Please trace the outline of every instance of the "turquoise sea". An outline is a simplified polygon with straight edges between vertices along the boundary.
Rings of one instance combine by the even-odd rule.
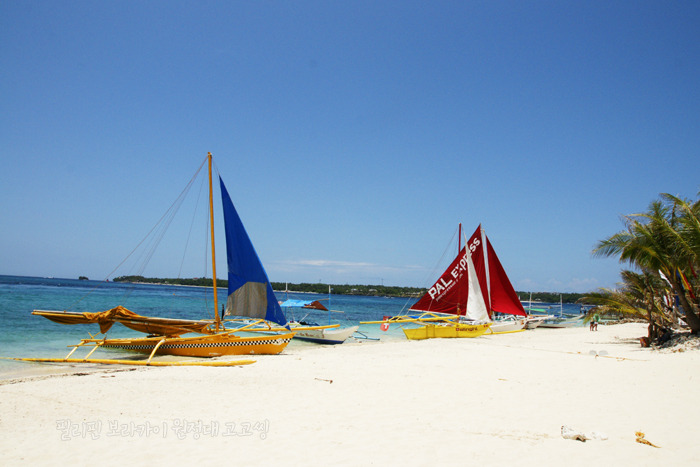
[[[98,325],[63,325],[30,313],[35,309],[98,312],[120,305],[142,315],[176,318],[199,319],[213,317],[213,294],[210,288],[141,284],[132,284],[65,279],[12,276],[0,276],[0,357],[27,357],[64,358],[70,350],[69,346],[100,332]],[[366,320],[380,320],[385,315],[393,315],[410,306],[414,299],[333,295],[330,299],[331,309],[344,311],[342,313],[314,311],[305,319],[321,324],[338,323],[344,327]],[[56,372],[62,369],[61,365],[27,363],[1,359],[0,364],[0,379],[13,378],[26,375]],[[368,337],[387,339],[404,337],[398,328],[382,333],[377,325],[363,325],[361,330],[367,333]],[[132,337],[139,334],[116,323],[107,335],[111,337]],[[306,299],[326,299],[323,303],[328,304],[328,295],[294,294],[289,298]],[[128,355],[113,351],[101,353],[103,358],[118,358]],[[297,319],[303,318],[308,310],[295,309],[294,314]],[[301,346],[314,345],[294,340],[290,345]],[[227,290],[219,288],[219,297],[225,296]],[[284,300],[287,295],[278,292],[278,299]],[[74,356],[79,357],[81,349]]]
[[[98,325],[63,325],[30,313],[35,309],[98,312],[121,305],[141,315],[175,318],[200,319],[213,316],[212,288],[115,283],[69,279],[10,276],[0,276],[0,357],[27,357],[64,358],[70,350],[69,346],[100,332]],[[331,295],[330,308],[343,313],[314,311],[305,319],[321,324],[338,323],[343,327],[357,324],[361,321],[380,320],[385,316],[405,312],[416,300],[403,298]],[[64,372],[65,365],[29,363],[0,359],[0,379]],[[388,332],[382,332],[377,325],[361,325],[360,332],[371,339],[360,341],[375,343],[405,338],[399,326],[392,326]],[[109,332],[109,337],[126,337],[139,334],[116,323]],[[325,295],[293,294],[288,298],[305,299],[329,299]],[[567,314],[577,314],[579,306],[565,304],[563,312]],[[103,351],[102,358],[119,358],[129,355]],[[302,319],[308,310],[295,309],[295,319]],[[300,347],[316,345],[293,340],[290,346]],[[538,304],[538,306],[551,306],[550,313],[559,313],[559,305]],[[288,297],[283,293],[277,293],[279,301]],[[220,289],[220,297],[225,296],[225,289]]]

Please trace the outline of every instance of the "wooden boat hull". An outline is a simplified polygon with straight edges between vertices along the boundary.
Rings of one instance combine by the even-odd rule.
[[[540,326],[540,327],[545,328],[567,328],[572,327],[577,323],[574,321],[564,321],[562,322],[543,322]]]
[[[294,338],[297,339],[322,344],[341,344],[350,337],[351,337],[353,333],[359,329],[359,326],[354,326],[340,329],[334,328],[314,328],[306,329],[303,327],[292,327],[292,329],[295,333]]]
[[[534,329],[540,326],[546,319],[551,318],[551,316],[540,316],[528,315],[528,317],[526,321],[525,329]]]
[[[179,337],[165,338],[164,342],[158,346],[163,337],[129,338],[94,340],[102,348],[124,350],[150,354],[157,346],[156,355],[171,355],[191,357],[217,357],[227,355],[276,355],[283,351],[291,340],[294,334],[290,333],[272,336],[268,335],[262,336],[243,337],[227,332],[218,334],[187,337]]]
[[[520,319],[497,321],[493,322],[487,333],[494,334],[499,334],[516,332],[523,331],[525,328],[527,320],[523,318],[518,318]]]
[[[580,316],[572,318],[556,318],[545,320],[539,327],[546,328],[567,328],[575,326],[582,318],[584,316]]]
[[[433,338],[473,338],[484,334],[489,330],[490,324],[480,324],[476,325],[460,324],[453,324],[439,325],[431,324],[425,325],[418,328],[410,329],[403,329],[408,340],[419,340]]]

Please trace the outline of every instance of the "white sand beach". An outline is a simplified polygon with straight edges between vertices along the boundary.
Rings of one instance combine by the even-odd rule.
[[[71,368],[72,375],[9,381],[0,386],[0,463],[5,466],[22,464],[57,465],[162,465],[166,464],[289,465],[542,465],[593,466],[696,465],[700,456],[697,438],[700,407],[697,400],[700,377],[700,351],[672,352],[641,348],[637,338],[647,334],[645,324],[602,325],[596,333],[585,328],[545,329],[478,338],[348,344],[332,347],[290,348],[278,356],[256,356],[254,365],[227,368],[185,367],[114,369],[82,375],[80,367]],[[582,442],[561,437],[562,425],[586,433],[596,432],[608,438]],[[659,448],[635,442],[637,430]]]

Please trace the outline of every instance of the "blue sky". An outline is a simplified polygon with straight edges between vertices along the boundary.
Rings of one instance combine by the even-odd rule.
[[[0,274],[106,278],[173,202],[209,150],[272,281],[430,286],[456,252],[446,247],[461,221],[468,236],[481,222],[517,290],[583,292],[616,284],[621,266],[613,259],[591,258],[595,242],[622,229],[620,216],[644,210],[663,191],[694,199],[700,189],[700,39],[700,6],[697,2],[439,1],[377,1],[68,2],[7,0],[0,4],[0,165]],[[154,277],[203,276],[204,259],[182,263],[182,248],[166,239],[144,272]],[[174,236],[185,237],[189,227],[173,224]],[[203,243],[203,235],[195,234],[191,243]]]

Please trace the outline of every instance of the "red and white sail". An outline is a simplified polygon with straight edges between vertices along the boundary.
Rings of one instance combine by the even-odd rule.
[[[526,316],[524,309],[488,239],[479,226],[447,269],[426,293],[410,309],[414,311],[454,314],[464,316],[471,319],[488,321],[494,312]]]

